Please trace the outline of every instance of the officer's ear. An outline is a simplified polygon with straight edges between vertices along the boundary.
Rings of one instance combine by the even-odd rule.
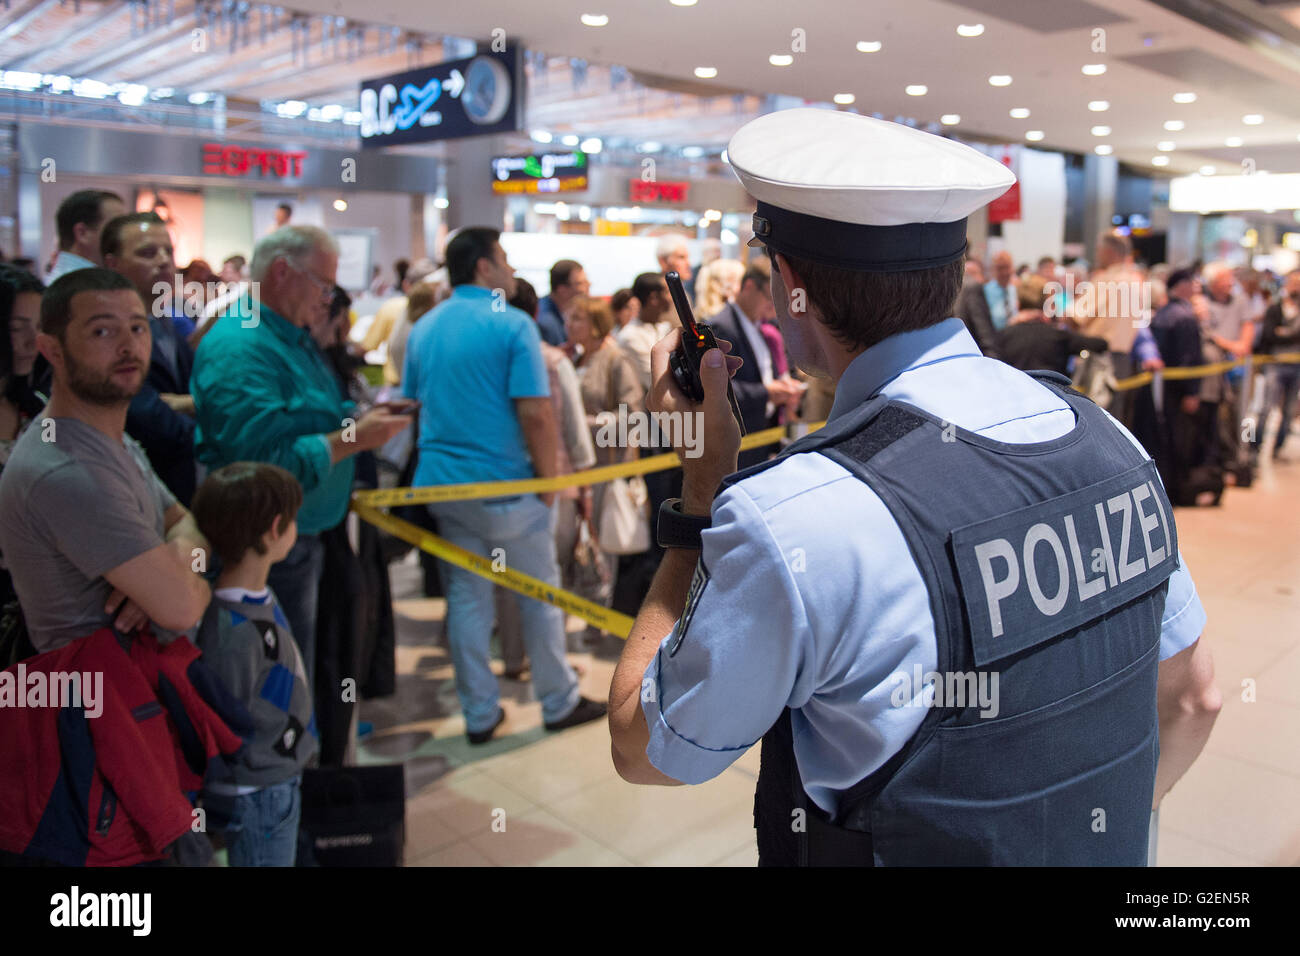
[[[801,276],[794,270],[786,257],[779,253],[774,253],[772,257],[773,266],[780,276],[788,298],[789,312],[796,317],[808,313],[807,305],[808,299],[806,285]]]

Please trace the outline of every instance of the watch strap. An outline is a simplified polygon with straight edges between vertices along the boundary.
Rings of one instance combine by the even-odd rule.
[[[711,527],[711,516],[688,515],[680,512],[681,498],[672,498],[663,501],[658,512],[656,535],[659,546],[666,548],[700,549],[702,547],[701,532]]]

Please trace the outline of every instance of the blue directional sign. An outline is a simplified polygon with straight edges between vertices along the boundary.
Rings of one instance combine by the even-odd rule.
[[[371,147],[439,140],[519,130],[523,119],[523,72],[517,48],[508,46],[503,52],[491,52],[363,82],[360,90],[361,134],[363,147]]]

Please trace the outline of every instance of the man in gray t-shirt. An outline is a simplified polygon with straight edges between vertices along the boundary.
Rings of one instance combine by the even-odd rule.
[[[124,434],[126,411],[150,364],[151,331],[140,296],[123,276],[94,267],[67,274],[51,285],[43,297],[37,347],[54,368],[51,398],[40,419],[16,443],[0,479],[0,549],[10,570],[32,643],[39,652],[59,648],[112,622],[124,632],[152,623],[156,629],[180,633],[199,621],[211,595],[207,584],[195,571],[203,571],[207,544],[187,510],[178,503],[153,472],[141,448]]]

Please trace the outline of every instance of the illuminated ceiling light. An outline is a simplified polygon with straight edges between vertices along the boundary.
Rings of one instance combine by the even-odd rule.
[[[910,96],[922,96],[927,94],[928,89],[925,85],[921,85],[910,85],[905,88],[905,93]]]
[[[340,212],[347,211],[348,205],[344,199],[340,198],[334,201],[332,205],[334,209]]]
[[[433,203],[436,208],[441,209],[445,209],[449,207],[449,200],[445,197],[439,196],[434,199]]]
[[[607,25],[609,21],[609,16],[601,14],[582,14],[580,19],[583,24],[590,27],[601,27]]]
[[[866,53],[872,53],[880,51],[883,44],[879,41],[857,41],[856,48],[859,52]]]
[[[1180,120],[1170,120],[1163,123],[1163,128],[1168,131],[1182,131],[1185,127],[1185,123]]]
[[[793,56],[789,54],[773,54],[769,56],[769,63],[774,66],[782,67],[791,65],[793,62]]]
[[[1163,167],[1168,165],[1170,161],[1168,156],[1158,155],[1151,158],[1151,165]]]
[[[1012,81],[1012,77],[1008,75],[993,75],[988,78],[989,84],[996,87],[1003,87],[1011,85]]]
[[[1045,137],[1045,133],[1040,130],[1030,130],[1025,133],[1025,139],[1032,141],[1042,141]]]
[[[704,214],[705,219],[716,221],[721,219],[722,215],[721,211],[714,209],[707,209]]]
[[[1197,94],[1193,92],[1181,92],[1173,94],[1173,102],[1181,104],[1189,104],[1195,102],[1197,99]]]
[[[1098,155],[1106,156],[1113,154],[1113,146],[1105,144],[1101,144],[1094,147],[1094,152]]]
[[[345,125],[356,126],[360,125],[362,120],[362,115],[360,111],[355,110],[345,112],[342,120]]]
[[[962,24],[957,26],[956,30],[959,36],[970,38],[977,37],[983,34],[985,28],[983,24]]]
[[[1162,141],[1157,143],[1157,149],[1162,152],[1167,152],[1175,150],[1176,144],[1171,141]]]
[[[579,146],[580,138],[578,135],[572,134],[566,134],[561,139],[561,143],[566,146],[573,147]]]
[[[1217,174],[1217,168],[1212,165],[1204,165],[1198,169],[1199,175],[1210,176]]]
[[[1014,108],[1009,111],[1009,115],[1013,118],[1020,119],[1028,118],[1030,115],[1030,110],[1022,107],[1020,108]]]
[[[940,119],[941,124],[950,126],[959,124],[961,120],[960,114],[943,114]]]
[[[834,103],[841,105],[850,105],[854,103],[856,98],[854,94],[850,93],[838,93],[833,96]]]
[[[210,101],[212,94],[205,92],[194,92],[187,95],[187,101],[192,105],[203,105]]]
[[[637,147],[637,152],[650,153],[656,153],[662,150],[662,144],[655,141],[648,141],[641,144]]]
[[[698,78],[705,79],[715,78],[718,72],[715,67],[696,67],[694,73]]]
[[[669,0],[674,5],[682,7],[687,7],[694,6],[699,0]]]
[[[683,157],[693,159],[702,157],[705,154],[703,148],[696,146],[687,146],[681,150]]]
[[[593,137],[582,141],[579,148],[584,152],[590,154],[597,154],[601,152],[603,148],[603,142],[598,138]]]
[[[529,137],[535,142],[543,144],[548,144],[553,141],[553,137],[551,133],[543,130],[532,130]]]
[[[1082,66],[1081,71],[1084,75],[1091,76],[1096,76],[1104,74],[1107,68],[1105,64],[1089,64]]]
[[[1240,147],[1243,145],[1243,141],[1241,137],[1232,136],[1225,139],[1225,146],[1232,148]]]
[[[329,104],[320,108],[320,114],[323,120],[330,121],[341,119],[344,114],[344,107],[338,104]]]
[[[1108,136],[1111,132],[1111,127],[1103,125],[1099,125],[1097,126],[1093,126],[1090,131],[1093,136]]]
[[[1242,117],[1242,122],[1247,125],[1259,125],[1263,123],[1263,117],[1258,114],[1247,114]]]
[[[1109,102],[1104,100],[1097,100],[1088,102],[1088,110],[1095,112],[1102,112],[1107,111],[1110,107]]]

